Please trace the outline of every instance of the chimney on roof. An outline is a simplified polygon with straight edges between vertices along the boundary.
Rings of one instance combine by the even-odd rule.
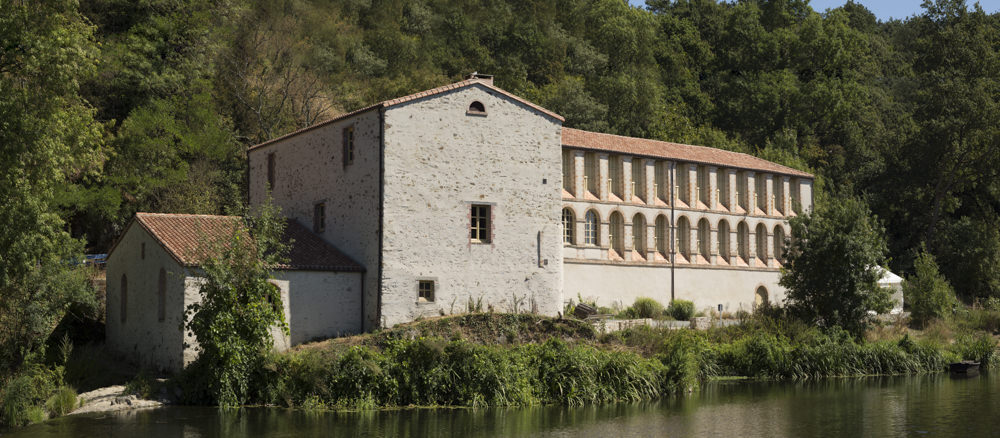
[[[480,74],[477,72],[473,72],[467,76],[466,80],[477,80],[488,85],[493,85],[493,80],[494,76],[486,74]]]

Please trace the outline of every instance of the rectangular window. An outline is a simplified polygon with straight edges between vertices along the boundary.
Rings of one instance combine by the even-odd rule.
[[[574,153],[570,150],[564,150],[562,155],[562,168],[563,188],[572,195],[575,195],[574,187],[575,183],[575,171],[574,173],[575,166]]]
[[[267,176],[268,190],[273,190],[275,182],[275,154],[270,152],[267,156]]]
[[[433,302],[435,293],[435,282],[432,280],[418,280],[418,302]]]
[[[491,205],[472,204],[471,209],[471,228],[470,239],[476,243],[491,243]]]
[[[343,165],[346,166],[353,163],[355,150],[354,145],[354,126],[350,126],[343,129]]]
[[[325,229],[325,203],[318,203],[314,205],[314,232],[319,233],[323,232]]]
[[[585,159],[584,180],[585,190],[589,191],[594,197],[598,196],[599,190],[598,191],[599,179],[599,162],[594,152],[587,152],[585,155]]]

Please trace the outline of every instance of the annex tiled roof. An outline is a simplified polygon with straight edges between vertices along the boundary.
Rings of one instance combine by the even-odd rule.
[[[404,103],[477,84],[502,94],[529,107],[560,121],[565,120],[562,116],[502,89],[492,85],[491,81],[478,78],[472,78],[405,96],[384,101],[346,113],[287,134],[264,142],[249,148],[250,150],[268,145],[292,136],[371,110],[381,108],[387,108]]]
[[[562,142],[564,146],[634,155],[721,166],[812,178],[811,174],[746,154],[702,146],[698,146],[593,132],[563,127],[562,132]]]
[[[145,229],[181,264],[187,266],[196,266],[213,244],[226,243],[236,227],[242,227],[241,217],[234,216],[145,213],[137,213],[134,221]],[[291,243],[287,264],[279,265],[277,269],[290,270],[344,271],[363,271],[364,268],[295,220],[288,220],[283,237],[285,243]]]

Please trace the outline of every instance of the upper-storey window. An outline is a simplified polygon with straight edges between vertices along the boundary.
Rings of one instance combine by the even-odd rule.
[[[675,191],[678,192],[676,196],[678,200],[688,206],[691,206],[690,191],[690,177],[688,167],[686,164],[679,164],[676,167],[675,173],[676,177]]]
[[[609,194],[616,196],[620,200],[624,200],[623,185],[623,163],[620,156],[612,155],[608,158],[609,175],[608,182]]]
[[[730,196],[729,177],[728,172],[720,168],[717,172],[717,197],[722,207],[727,209],[731,209],[730,200]]]
[[[666,181],[666,171],[667,163],[663,161],[656,161],[654,167],[655,171],[654,180],[654,190],[655,196],[663,202],[669,202],[669,190],[668,181]]]
[[[799,179],[792,179],[790,183],[790,192],[792,208],[796,213],[801,213],[801,197],[800,184],[801,184]]]
[[[631,185],[633,197],[637,198],[640,202],[644,203],[647,201],[646,186],[646,181],[645,160],[638,158],[632,158],[632,183]]]
[[[474,101],[468,106],[467,114],[472,115],[486,115],[486,111],[485,107],[483,103],[479,101]]]
[[[757,174],[755,179],[756,191],[755,193],[756,207],[767,215],[768,210],[767,205],[768,201],[767,192],[767,180],[765,175],[761,174]]]
[[[276,177],[276,160],[275,153],[272,152],[267,154],[267,176],[268,190],[273,190],[275,185]]]
[[[471,209],[470,238],[473,243],[491,243],[491,221],[491,206],[482,204],[472,204]]]
[[[748,177],[745,171],[739,171],[737,174],[737,191],[736,195],[737,199],[737,205],[745,211],[749,212],[749,208],[750,194],[748,188]]]
[[[575,164],[573,151],[569,150],[562,150],[562,170],[563,188],[572,195],[575,195]]]
[[[708,207],[711,205],[710,200],[710,188],[709,173],[707,167],[703,165],[699,165],[697,168],[697,188],[698,200],[704,207]]]
[[[584,157],[585,157],[584,181],[585,189],[592,195],[596,197],[599,193],[598,187],[600,183],[599,178],[599,162],[594,152],[587,152]]]
[[[120,316],[120,322],[125,323],[127,319],[128,297],[128,285],[127,276],[123,273],[120,280]]]
[[[777,176],[774,180],[774,208],[777,214],[781,215],[785,214],[787,209],[785,203],[785,190],[784,177]]]
[[[342,134],[343,148],[343,165],[347,166],[353,163],[355,155],[355,139],[354,126],[350,126],[343,128]]]
[[[161,322],[165,321],[166,303],[166,273],[165,269],[161,267],[159,271],[157,296],[158,298],[158,321]]]

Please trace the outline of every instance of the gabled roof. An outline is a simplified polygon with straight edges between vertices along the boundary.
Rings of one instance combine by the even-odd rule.
[[[143,227],[181,265],[189,267],[197,266],[214,244],[226,244],[236,227],[242,227],[242,219],[236,216],[146,213],[137,213],[130,227],[135,224]],[[286,243],[291,243],[287,264],[278,265],[277,269],[288,270],[343,271],[365,271],[362,266],[310,231],[296,220],[288,220],[282,240]],[[117,241],[108,254],[113,252],[118,243]]]
[[[566,121],[563,117],[556,113],[546,109],[531,102],[493,85],[491,80],[472,78],[447,85],[384,101],[349,112],[264,142],[249,148],[250,151],[270,144],[331,123],[375,109],[387,108],[423,98],[474,85],[481,86],[504,95],[550,117],[557,119],[561,122]]]
[[[746,154],[728,151],[711,147],[699,146],[585,131],[563,127],[562,132],[562,142],[563,146],[666,159],[744,169],[811,178],[811,174]]]

